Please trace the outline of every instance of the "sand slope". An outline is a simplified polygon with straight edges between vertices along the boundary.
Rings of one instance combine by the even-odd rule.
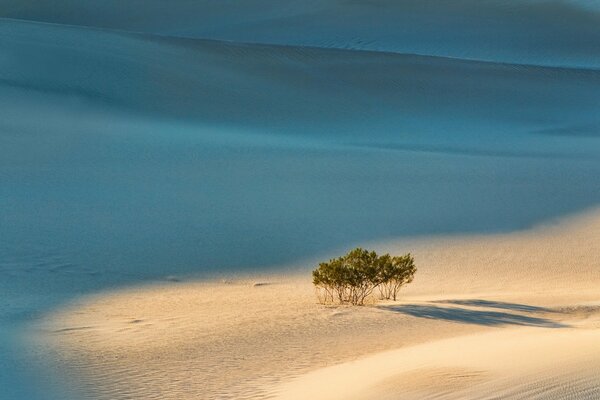
[[[207,123],[218,123],[250,129],[285,130],[306,135],[323,136],[335,126],[338,135],[352,133],[356,135],[377,132],[377,136],[400,131],[430,132],[441,125],[446,133],[464,133],[478,127],[476,134],[505,131],[520,132],[576,126],[592,135],[596,134],[597,121],[593,113],[599,97],[600,71],[587,69],[544,67],[381,52],[314,48],[289,45],[244,44],[209,40],[195,40],[100,30],[96,29],[0,19],[0,47],[3,53],[0,63],[0,95],[9,90],[26,93],[30,102],[42,94],[78,99],[103,111],[119,111],[121,116],[132,112],[190,119]],[[291,129],[291,122],[303,122],[302,128]]]
[[[359,308],[317,305],[307,275],[198,283],[175,282],[100,294],[78,301],[51,316],[35,328],[34,343],[52,348],[51,355],[66,372],[61,378],[82,398],[103,399],[180,399],[267,398],[275,395],[282,399],[403,398],[570,398],[585,399],[597,397],[600,383],[596,378],[600,363],[600,308],[598,289],[600,282],[598,247],[600,215],[596,211],[557,224],[523,232],[483,237],[425,239],[411,243],[420,269],[413,286],[406,290],[400,302]],[[381,248],[393,248],[401,244],[387,244]]]
[[[559,0],[551,1],[525,0],[512,1],[498,0],[464,0],[450,1],[422,0],[289,0],[284,2],[273,0],[222,1],[200,0],[195,1],[179,0],[167,3],[159,0],[108,0],[101,3],[72,0],[61,0],[48,4],[33,0],[1,0],[0,5],[0,16],[65,24],[82,25],[166,35],[219,39],[235,41],[378,50],[481,59],[493,61],[576,66],[600,66],[600,55],[598,51],[600,15],[597,3],[583,0]]]
[[[277,399],[306,399],[432,399],[596,399],[600,394],[600,348],[597,344],[600,339],[600,320],[596,319],[594,324],[586,325],[589,329],[538,330],[532,328],[504,330],[497,332],[459,337],[382,353],[355,361],[312,372],[279,387]]]
[[[600,201],[600,187],[596,184],[600,169],[597,110],[600,99],[600,72],[586,69],[540,67],[388,53],[193,40],[0,19],[0,106],[4,113],[0,126],[0,195],[3,271],[21,280],[23,287],[54,287],[47,292],[64,293],[66,282],[77,292],[175,274],[275,267],[310,255],[327,254],[341,245],[423,233],[513,230],[547,218],[587,207]]]

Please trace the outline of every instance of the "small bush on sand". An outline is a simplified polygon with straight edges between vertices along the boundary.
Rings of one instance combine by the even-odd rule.
[[[381,299],[390,299],[397,300],[397,294],[402,286],[413,281],[416,268],[413,256],[409,253],[402,256],[391,257],[388,253],[378,258],[378,268],[381,284],[378,286]]]
[[[333,303],[363,305],[366,299],[378,288],[382,299],[397,299],[397,293],[403,285],[412,281],[416,270],[413,257],[409,254],[398,257],[393,257],[388,254],[379,256],[373,251],[357,248],[345,255],[319,264],[318,268],[313,271],[313,283],[316,287],[318,299],[322,303]]]

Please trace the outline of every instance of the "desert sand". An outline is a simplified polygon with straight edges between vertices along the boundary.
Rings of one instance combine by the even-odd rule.
[[[522,232],[477,236],[489,232],[512,232],[600,205],[600,0],[247,0],[241,1],[191,0],[0,0],[0,400],[163,399],[228,399],[323,396],[394,397],[508,397],[507,386],[529,399],[518,378],[548,397],[552,386],[576,397],[588,392],[592,367],[572,345],[589,353],[590,363],[597,359],[591,348],[598,298],[598,216],[597,212]],[[358,308],[316,305],[309,272],[318,261],[344,253],[357,245],[395,253],[414,252],[419,268],[417,280],[403,291],[401,301]],[[531,343],[541,345],[531,366],[513,355],[534,352]],[[576,375],[577,381],[544,370],[549,365]],[[474,356],[457,361],[456,346]]]
[[[515,233],[469,236],[443,236],[388,242],[370,247],[396,253],[413,252],[419,269],[414,283],[404,289],[398,302],[378,302],[362,307],[318,305],[311,285],[309,269],[297,274],[256,276],[218,281],[174,281],[121,289],[82,298],[47,316],[31,330],[31,341],[50,351],[58,378],[82,399],[357,399],[595,399],[600,397],[600,212],[596,210]]]

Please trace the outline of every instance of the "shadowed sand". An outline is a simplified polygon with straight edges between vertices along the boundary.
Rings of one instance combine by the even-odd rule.
[[[83,398],[104,399],[249,399],[272,398],[291,399],[406,399],[564,398],[591,399],[600,396],[600,291],[600,214],[596,211],[523,232],[486,236],[425,238],[409,242],[380,244],[378,250],[401,252],[411,249],[420,267],[414,283],[405,290],[400,301],[355,308],[316,305],[308,271],[296,276],[265,276],[218,282],[170,282],[142,287],[134,287],[84,298],[49,316],[33,332],[32,341],[48,348],[66,385]]]

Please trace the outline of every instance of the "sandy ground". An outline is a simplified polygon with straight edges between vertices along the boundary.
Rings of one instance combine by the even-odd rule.
[[[419,268],[415,282],[405,289],[399,302],[383,302],[363,307],[317,305],[308,272],[290,276],[266,276],[219,282],[169,282],[99,294],[83,298],[50,315],[33,328],[31,340],[47,349],[57,377],[82,399],[426,399],[595,399],[600,397],[600,212],[595,211],[525,231],[499,235],[427,238],[375,245],[376,249],[401,253],[411,250]]]

